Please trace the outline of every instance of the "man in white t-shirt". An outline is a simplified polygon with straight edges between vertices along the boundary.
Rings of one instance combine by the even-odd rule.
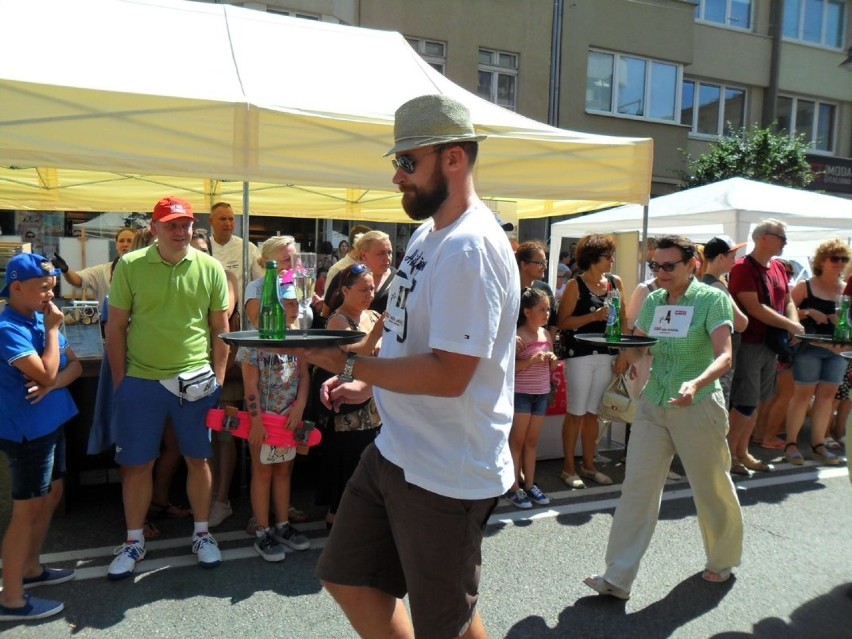
[[[210,222],[212,237],[211,247],[213,256],[223,265],[226,271],[231,271],[236,274],[239,284],[238,297],[242,300],[247,282],[243,282],[243,239],[234,235],[235,221],[235,216],[231,205],[225,202],[218,202],[211,207]],[[264,267],[259,263],[260,251],[256,245],[250,242],[248,243],[249,253],[250,276],[251,280],[264,276]]]
[[[231,205],[225,202],[218,202],[211,207],[210,220],[212,236],[210,245],[213,257],[217,259],[227,271],[234,273],[237,279],[238,285],[236,293],[238,301],[237,307],[242,314],[245,290],[248,283],[244,282],[243,253],[243,239],[234,235],[235,215]],[[209,519],[209,527],[216,527],[234,513],[229,501],[230,487],[236,463],[236,450],[232,435],[226,432],[214,433],[214,455],[212,467],[213,474],[214,496]],[[223,389],[222,400],[224,404],[236,405],[242,403],[243,390],[241,379],[227,380]],[[264,270],[259,261],[260,251],[254,243],[248,241],[249,273],[252,280],[263,276]]]
[[[408,101],[395,113],[394,182],[402,192],[402,205],[411,218],[425,222],[413,235],[390,292],[380,357],[359,357],[339,349],[313,349],[303,354],[329,371],[342,372],[323,387],[324,400],[333,403],[363,399],[373,386],[383,427],[374,444],[366,450],[344,493],[330,537],[315,571],[361,636],[444,636],[485,637],[485,629],[475,607],[478,598],[482,534],[497,500],[513,483],[513,466],[507,440],[513,416],[516,321],[519,313],[520,278],[508,238],[475,193],[472,174],[481,136],[474,131],[467,108],[444,95],[427,95]],[[411,610],[411,620],[401,600],[407,593]]]

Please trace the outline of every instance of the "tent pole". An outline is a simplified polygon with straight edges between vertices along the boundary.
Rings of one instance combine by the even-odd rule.
[[[249,240],[249,198],[249,182],[243,182],[242,205],[243,211],[241,223],[241,236],[243,239],[243,254],[242,258],[243,274],[242,281],[247,284],[250,280],[251,275],[251,266],[249,263],[249,249],[248,244]],[[241,330],[247,330],[247,317],[245,313],[240,313]],[[238,300],[242,297],[243,292],[238,292]]]
[[[643,206],[642,248],[642,252],[640,258],[640,282],[644,282],[646,278],[647,249],[648,243],[649,203]]]

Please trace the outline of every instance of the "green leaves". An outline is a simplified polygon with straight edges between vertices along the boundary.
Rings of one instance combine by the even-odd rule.
[[[712,144],[708,152],[696,158],[685,153],[689,170],[675,172],[683,180],[685,189],[703,185],[734,177],[740,177],[795,188],[803,188],[814,179],[814,174],[806,158],[806,154],[810,149],[810,144],[802,134],[790,135],[785,132],[776,133],[773,126],[764,129],[754,125],[748,129],[744,127],[736,133],[722,137]]]

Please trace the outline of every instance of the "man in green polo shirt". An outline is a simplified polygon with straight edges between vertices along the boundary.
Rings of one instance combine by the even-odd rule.
[[[228,288],[223,267],[217,260],[189,246],[194,218],[190,204],[173,196],[156,203],[150,228],[158,241],[149,247],[124,255],[117,265],[112,282],[109,319],[106,332],[108,355],[113,377],[113,425],[116,435],[116,460],[121,466],[127,536],[108,569],[108,578],[117,580],[129,577],[146,552],[142,527],[152,494],[152,471],[159,451],[166,419],[172,421],[188,468],[187,491],[195,520],[192,547],[201,567],[213,567],[221,563],[221,555],[207,525],[211,499],[211,478],[208,460],[212,454],[209,432],[204,424],[207,411],[218,404],[229,347],[217,336],[227,331]]]

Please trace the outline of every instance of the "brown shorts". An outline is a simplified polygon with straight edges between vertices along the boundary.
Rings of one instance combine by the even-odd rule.
[[[462,500],[441,496],[406,482],[402,469],[383,458],[373,443],[365,451],[355,472],[346,487],[331,534],[316,567],[316,576],[329,583],[374,588],[400,599],[408,593],[415,634],[419,639],[457,637],[468,629],[478,597],[478,588],[481,569],[481,544],[486,523],[498,499]]]

